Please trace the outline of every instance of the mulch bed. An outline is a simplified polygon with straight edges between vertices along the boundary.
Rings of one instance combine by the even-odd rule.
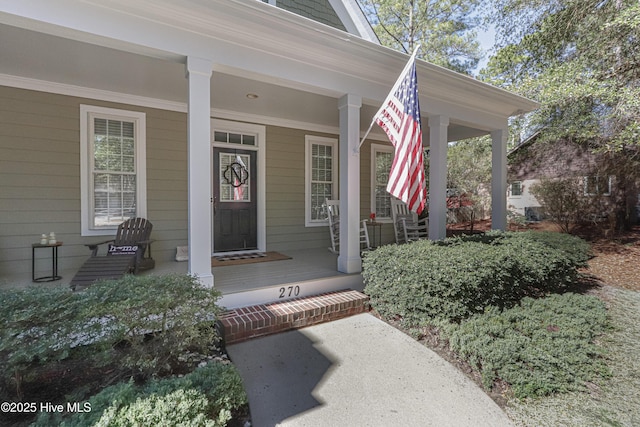
[[[610,239],[599,238],[591,241],[594,257],[589,262],[589,268],[584,271],[607,285],[631,290],[640,291],[640,226],[636,226],[631,231],[615,236]]]

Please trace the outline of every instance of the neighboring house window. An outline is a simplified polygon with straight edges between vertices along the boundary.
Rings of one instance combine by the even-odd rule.
[[[105,235],[114,234],[119,224],[132,217],[146,217],[146,117],[144,113],[84,105],[80,105],[81,117],[81,227],[82,235]]]
[[[520,181],[516,181],[511,184],[511,196],[521,196],[522,194],[522,182]]]
[[[391,196],[386,189],[393,160],[394,154],[394,147],[375,144],[371,144],[371,148],[372,152],[371,156],[372,160],[371,171],[372,171],[371,184],[371,212],[375,213],[377,220],[391,219]]]
[[[611,194],[611,187],[612,181],[611,177],[597,176],[587,176],[583,178],[584,186],[584,194],[591,196],[599,195],[608,196]]]
[[[338,151],[337,140],[333,139],[313,136],[307,136],[305,154],[306,159],[305,178],[305,222],[306,226],[327,225],[325,206],[325,199],[335,199],[337,196],[337,159]]]

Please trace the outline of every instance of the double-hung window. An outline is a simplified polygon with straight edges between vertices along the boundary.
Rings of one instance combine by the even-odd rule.
[[[326,210],[324,206],[326,199],[336,199],[338,192],[337,184],[338,168],[338,164],[337,160],[338,152],[338,144],[336,139],[313,136],[307,136],[305,152],[306,161],[305,182],[305,222],[306,226],[318,226],[327,224]]]
[[[390,171],[394,157],[394,147],[376,144],[371,144],[371,169],[372,173],[371,180],[371,212],[376,214],[376,220],[390,220],[392,216],[391,209],[391,196],[386,189],[389,178]]]
[[[82,235],[106,235],[113,234],[121,222],[134,217],[146,217],[146,117],[144,113],[84,105],[80,106],[81,117],[81,223]]]
[[[522,182],[520,181],[516,181],[512,182],[510,187],[511,191],[511,196],[522,196]]]

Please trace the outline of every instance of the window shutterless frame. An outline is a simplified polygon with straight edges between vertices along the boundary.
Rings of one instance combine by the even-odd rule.
[[[320,226],[326,226],[328,223],[323,207],[326,199],[336,199],[338,192],[338,139],[307,135],[305,138],[305,226],[309,227]]]
[[[96,223],[96,187],[95,174],[103,171],[103,176],[109,176],[111,167],[115,168],[112,177],[128,175],[129,179],[121,178],[119,183],[111,183],[107,180],[101,184],[103,189],[108,186],[107,192],[122,192],[121,196],[124,200],[124,185],[131,189],[135,184],[135,196],[128,197],[130,206],[122,211],[134,216],[147,217],[146,182],[146,114],[138,112],[86,105],[80,105],[80,151],[81,193],[81,232],[82,236],[107,235],[115,235],[118,225],[115,219],[113,224],[109,223],[101,225]],[[120,124],[127,128],[126,134],[129,145],[133,139],[133,151],[121,147],[120,152],[115,154],[112,158],[102,156],[96,169],[96,122],[100,126],[116,125]],[[114,137],[115,144],[122,143],[123,133],[119,139]]]
[[[391,196],[386,190],[390,170],[394,157],[394,149],[391,145],[371,144],[371,212],[376,214],[376,221],[387,222],[391,222]]]

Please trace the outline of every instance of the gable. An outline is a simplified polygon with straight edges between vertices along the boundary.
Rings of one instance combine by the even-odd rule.
[[[376,44],[380,44],[379,40],[367,18],[356,0],[260,0],[260,1],[271,5],[303,17],[337,29],[360,37]]]
[[[344,31],[347,31],[339,16],[329,2],[329,0],[276,0],[276,6],[302,16]]]

